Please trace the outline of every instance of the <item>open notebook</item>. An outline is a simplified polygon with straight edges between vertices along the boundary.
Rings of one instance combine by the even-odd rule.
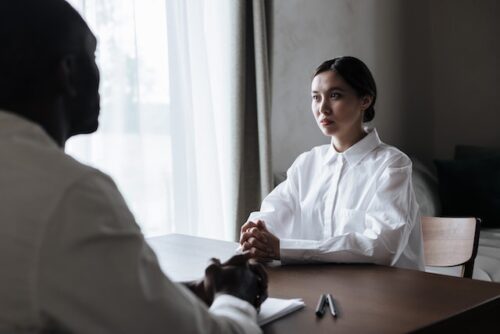
[[[305,303],[300,299],[287,299],[267,298],[261,306],[260,311],[258,315],[258,325],[262,326],[277,319],[297,310],[305,306]]]

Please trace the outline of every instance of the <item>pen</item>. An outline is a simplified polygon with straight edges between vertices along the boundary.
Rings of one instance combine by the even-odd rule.
[[[317,315],[315,316],[321,317],[324,315],[324,311],[325,305],[327,301],[326,296],[325,294],[321,294],[321,295],[318,302],[315,313]]]
[[[328,293],[326,296],[328,305],[329,305],[330,311],[333,317],[336,317],[337,314],[336,313],[335,307],[332,296]]]

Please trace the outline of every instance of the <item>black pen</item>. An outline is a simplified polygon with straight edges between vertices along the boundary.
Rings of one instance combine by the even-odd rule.
[[[335,307],[332,296],[329,293],[326,295],[328,304],[330,309],[330,311],[333,317],[336,317],[337,314],[336,313]]]
[[[325,305],[327,301],[327,298],[325,294],[321,294],[321,295],[318,302],[317,307],[315,312],[316,316],[321,317],[324,315],[324,311]]]

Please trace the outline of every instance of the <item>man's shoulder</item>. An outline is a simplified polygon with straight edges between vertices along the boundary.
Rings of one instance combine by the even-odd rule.
[[[61,151],[59,154],[55,154],[54,159],[51,163],[46,166],[51,170],[46,176],[47,179],[52,179],[53,184],[58,184],[58,194],[54,194],[62,199],[70,193],[88,194],[84,196],[98,197],[102,201],[111,204],[110,202],[116,205],[122,206],[122,197],[117,188],[115,183],[111,177],[98,169],[83,163],[71,156]],[[43,185],[48,188],[48,183]]]
[[[50,184],[52,188],[58,188],[72,182],[83,175],[100,173],[99,171],[76,160],[64,152],[47,134],[40,126],[32,122],[26,120],[16,115],[5,112],[0,112],[0,119],[4,123],[0,127],[0,154],[2,158],[0,165],[0,170],[3,175],[10,175],[11,179],[0,179],[2,181],[8,183],[14,180],[19,184],[28,187],[46,184]]]
[[[78,183],[96,184],[96,182],[89,182],[94,179],[102,180],[105,185],[113,184],[109,177],[93,167],[83,164],[64,152],[61,148],[45,140],[44,136],[36,137],[36,132],[34,137],[20,136],[8,138],[0,144],[0,152],[3,158],[0,164],[0,178],[1,194],[5,201],[11,202],[18,210],[22,207],[34,207],[39,213],[48,210],[59,202],[68,190]]]
[[[24,166],[19,166],[21,171],[25,173],[27,177],[32,176],[38,177],[40,181],[45,180],[55,186],[59,186],[65,188],[79,179],[83,177],[100,177],[105,175],[97,169],[81,162],[66,153],[61,149],[57,147],[48,147],[40,146],[38,147],[32,147],[19,154],[22,162],[26,162]]]

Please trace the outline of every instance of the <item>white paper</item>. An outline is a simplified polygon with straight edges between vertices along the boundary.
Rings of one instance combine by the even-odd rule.
[[[267,298],[261,306],[260,311],[258,315],[258,323],[260,327],[266,324],[284,316],[301,308],[305,306],[305,304],[302,299],[285,299],[271,298]]]
[[[239,243],[202,238],[178,234],[173,234],[158,237],[152,237],[147,239],[149,244],[155,252],[158,258],[162,270],[173,280],[178,282],[194,280],[203,277],[205,268],[208,264],[211,257],[219,258],[223,262],[235,254]],[[261,326],[275,320],[301,308],[305,305],[302,299],[289,299],[267,298],[261,307],[258,317],[258,324]],[[278,265],[280,261],[274,261],[267,264],[269,266]]]

